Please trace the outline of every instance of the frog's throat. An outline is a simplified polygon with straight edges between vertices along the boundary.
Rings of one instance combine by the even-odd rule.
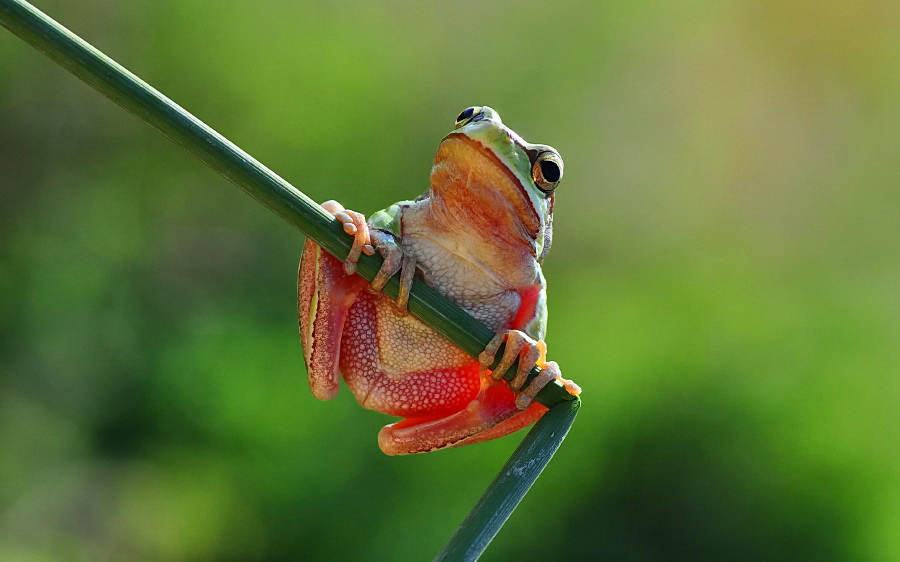
[[[515,185],[521,196],[523,201],[527,204],[535,220],[539,225],[543,226],[543,222],[536,206],[536,204],[529,192],[522,183],[522,181],[506,163],[501,160],[494,150],[475,139],[465,134],[455,132],[447,135],[444,140],[451,139],[460,140],[476,150],[487,158],[499,169],[504,173],[512,184]]]

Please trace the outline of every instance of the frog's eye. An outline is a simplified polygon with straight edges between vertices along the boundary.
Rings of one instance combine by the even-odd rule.
[[[478,106],[474,106],[466,109],[461,112],[457,118],[455,124],[455,128],[458,128],[473,120],[476,117],[482,113],[482,108]]]
[[[545,192],[551,192],[556,188],[563,175],[563,162],[560,156],[554,152],[541,152],[533,162],[532,171],[532,177],[538,188]]]

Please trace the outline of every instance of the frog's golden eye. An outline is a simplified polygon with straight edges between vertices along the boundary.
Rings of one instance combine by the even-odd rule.
[[[466,109],[461,112],[457,118],[455,124],[455,128],[458,128],[473,120],[476,117],[482,113],[482,108],[478,106],[474,106]]]
[[[533,162],[532,171],[532,177],[538,188],[545,192],[551,192],[556,188],[563,175],[563,162],[560,156],[554,152],[541,152]]]

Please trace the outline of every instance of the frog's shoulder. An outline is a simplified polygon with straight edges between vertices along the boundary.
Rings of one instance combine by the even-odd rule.
[[[369,218],[368,224],[372,228],[384,231],[389,232],[398,237],[401,235],[401,218],[406,209],[424,198],[421,197],[415,200],[400,201],[384,209],[372,214]]]

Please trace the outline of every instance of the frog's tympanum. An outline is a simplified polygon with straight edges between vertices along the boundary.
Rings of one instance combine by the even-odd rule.
[[[332,399],[338,391],[339,372],[362,406],[406,419],[383,427],[379,435],[380,448],[387,454],[418,453],[501,437],[533,423],[548,409],[531,398],[555,377],[573,394],[581,392],[575,384],[561,378],[555,362],[545,362],[546,290],[540,264],[550,249],[554,192],[563,174],[563,162],[557,151],[548,145],[530,144],[503,124],[498,114],[489,107],[470,107],[459,114],[454,130],[441,141],[432,167],[429,191],[414,201],[402,201],[368,218],[331,201],[321,205],[343,223],[345,232],[354,237],[353,248],[343,264],[307,240],[299,269],[299,315],[302,344],[312,393],[319,399]],[[497,333],[477,361],[406,311],[408,291],[416,271],[424,281]],[[361,251],[370,255],[377,251],[385,258],[384,265],[371,284],[354,273]],[[379,292],[387,280],[400,270],[401,290],[396,302]],[[536,363],[543,367],[542,375],[525,385],[527,371]],[[520,369],[509,383],[501,378],[518,357]],[[505,353],[493,371],[488,370],[502,342]]]

